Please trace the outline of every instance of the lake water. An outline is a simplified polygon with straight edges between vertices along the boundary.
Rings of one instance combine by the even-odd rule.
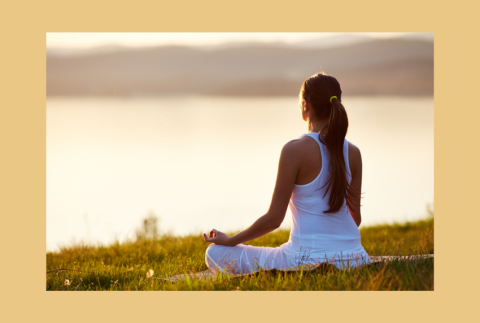
[[[152,212],[159,218],[159,229],[179,235],[204,232],[213,228],[224,231],[235,231],[246,227],[268,210],[275,182],[280,151],[285,143],[307,132],[306,124],[301,118],[296,98],[176,97],[171,98],[48,98],[47,103],[47,242],[47,251],[55,251],[60,246],[83,241],[89,243],[105,243],[132,238],[142,219]],[[425,218],[427,204],[434,202],[434,117],[433,97],[346,97],[343,101],[351,122],[346,138],[360,148],[363,161],[362,225],[398,222]],[[282,227],[290,227],[291,215],[289,210]]]

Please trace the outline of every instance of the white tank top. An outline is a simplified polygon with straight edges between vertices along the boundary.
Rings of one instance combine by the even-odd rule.
[[[361,244],[361,238],[358,228],[349,211],[345,200],[338,213],[324,213],[329,207],[330,190],[323,198],[327,187],[326,183],[330,174],[330,155],[326,146],[320,142],[318,133],[312,132],[299,137],[309,136],[319,144],[322,158],[322,168],[318,176],[310,183],[303,185],[295,184],[289,204],[293,219],[289,241],[285,244],[284,249],[291,257],[304,257],[306,253],[314,262],[325,261],[326,256],[329,260],[334,257],[338,260],[340,255],[347,256],[368,256]],[[345,138],[343,150],[348,182],[351,183],[351,174],[348,159],[348,142]]]

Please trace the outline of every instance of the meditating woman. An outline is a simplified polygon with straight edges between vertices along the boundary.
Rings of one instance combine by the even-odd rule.
[[[267,213],[259,218],[248,228],[232,236],[227,235],[215,229],[211,230],[208,236],[204,234],[204,240],[211,243],[206,251],[206,262],[209,269],[222,272],[249,273],[262,269],[282,268],[314,263],[327,262],[339,268],[349,268],[372,262],[362,245],[358,227],[361,223],[360,198],[362,175],[362,163],[360,151],[357,147],[345,139],[348,126],[347,112],[341,102],[341,88],[339,82],[333,77],[321,72],[304,81],[299,94],[299,103],[303,120],[307,122],[308,133],[285,144],[280,155],[277,177],[270,207]],[[283,223],[288,204],[291,209],[293,220],[289,241],[277,248],[249,246],[242,244],[264,235],[278,228]]]

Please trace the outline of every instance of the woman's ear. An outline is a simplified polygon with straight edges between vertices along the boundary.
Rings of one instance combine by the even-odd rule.
[[[308,102],[309,101],[304,101],[304,109],[307,115],[309,111],[310,110],[310,106]]]
[[[304,121],[307,121],[307,118],[309,114],[310,106],[308,102],[308,101],[304,100],[306,101],[303,101],[303,105],[302,116]]]

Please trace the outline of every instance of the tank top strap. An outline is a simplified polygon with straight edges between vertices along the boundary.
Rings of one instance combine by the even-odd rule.
[[[314,139],[320,146],[321,147],[323,148],[324,144],[320,141],[320,137],[319,133],[313,132],[309,132],[311,133],[304,134],[301,136],[299,137],[301,138],[305,136],[308,136]],[[322,151],[323,153],[323,150]]]
[[[322,165],[328,165],[329,163],[329,156],[327,147],[320,141],[320,134],[315,132],[311,132],[301,136],[301,137],[308,136],[314,139],[318,144],[320,148],[321,155],[322,161]]]
[[[348,183],[350,183],[352,178],[351,171],[349,165],[348,146],[349,148],[348,142],[345,138],[344,143],[343,151],[344,157],[346,170],[346,174]]]
[[[316,140],[320,147],[321,154],[322,158],[322,165],[329,165],[330,161],[328,148],[320,140],[320,134],[315,132],[310,132],[299,137],[301,138],[305,136],[307,136],[311,137]],[[351,181],[351,171],[349,166],[348,145],[349,147],[348,142],[346,138],[344,140],[343,150],[343,154],[344,156],[347,179],[350,184]]]

